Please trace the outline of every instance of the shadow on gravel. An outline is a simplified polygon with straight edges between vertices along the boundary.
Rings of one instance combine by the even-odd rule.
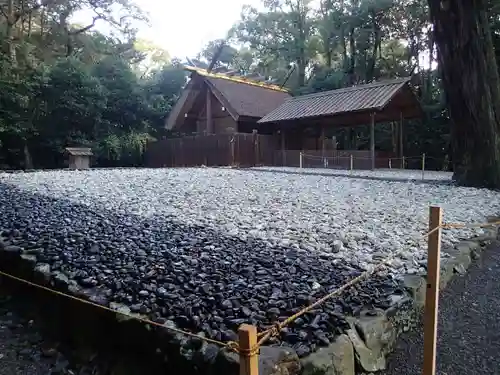
[[[415,184],[423,184],[446,185],[454,185],[453,181],[449,181],[437,179],[427,178],[425,180],[400,177],[391,177],[369,176],[362,176],[345,174],[345,173],[336,172],[332,169],[329,169],[329,172],[323,172],[320,170],[312,172],[313,171],[295,171],[279,170],[269,169],[258,167],[260,168],[251,168],[250,170],[259,172],[268,173],[279,173],[284,174],[305,175],[313,176],[334,177],[343,177],[352,179],[371,180],[377,181],[400,182],[411,182]],[[239,170],[247,170],[249,169],[242,168]]]
[[[302,252],[294,248],[274,247],[259,239],[242,239],[228,236],[208,228],[184,225],[173,218],[153,216],[148,218],[102,210],[97,207],[76,204],[65,199],[54,199],[26,192],[7,184],[0,184],[0,227],[1,269],[7,272],[19,271],[25,277],[34,279],[33,266],[48,280],[100,304],[117,303],[160,323],[174,324],[180,328],[194,332],[202,332],[209,337],[223,341],[235,340],[237,327],[243,323],[253,324],[262,329],[290,315],[359,274],[360,270],[349,260]],[[173,335],[164,342],[160,334],[154,341],[142,325],[129,321],[118,324],[115,314],[4,279],[4,283],[19,296],[25,296],[32,311],[48,321],[49,331],[65,340],[68,346],[97,348],[98,353],[110,353],[112,358],[126,359],[128,374],[145,373],[132,371],[134,363],[150,363],[152,375],[159,372],[167,358],[169,363],[174,359],[176,373],[182,367],[174,358],[179,355],[184,363],[197,363],[197,355],[202,343]],[[292,346],[301,357],[328,344],[348,327],[344,315],[356,315],[364,308],[389,308],[393,294],[403,294],[397,283],[389,276],[374,278],[360,286],[355,293],[347,293],[342,298],[329,301],[295,322],[280,338]],[[22,254],[25,260],[20,270],[11,256]]]

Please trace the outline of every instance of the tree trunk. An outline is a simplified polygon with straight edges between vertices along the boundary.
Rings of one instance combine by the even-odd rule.
[[[332,64],[332,50],[329,44],[328,48],[325,53],[325,63],[328,68],[331,68]]]
[[[33,164],[31,154],[29,150],[28,144],[27,141],[24,141],[23,153],[24,155],[24,165],[25,169],[33,169]]]
[[[323,34],[324,36],[324,49],[325,65],[329,68],[331,68],[332,62],[333,53],[332,38],[333,40],[330,19],[330,13],[332,9],[332,0],[320,1],[320,10],[322,17],[323,28],[325,28],[327,24],[329,26],[325,29]],[[324,34],[327,33],[327,35]]]
[[[355,38],[354,34],[355,30],[353,27],[350,31],[349,37],[350,55],[350,64],[348,72],[349,78],[349,84],[353,86],[356,82],[355,72],[356,58],[356,51]]]
[[[344,28],[342,26],[341,31],[341,38],[340,36],[342,47],[342,68],[344,72],[347,72],[348,68],[348,63],[347,46]]]
[[[5,34],[6,52],[9,57],[11,62],[14,63],[16,59],[16,51],[14,43],[14,35],[13,35],[15,23],[14,18],[14,4],[13,0],[7,0],[7,13],[5,16]]]
[[[377,16],[374,11],[372,14],[373,40],[374,38],[373,44],[373,48],[372,53],[368,60],[368,66],[366,70],[366,76],[365,78],[367,83],[372,82],[375,77],[375,69],[377,58],[379,48],[380,50],[381,42],[380,27],[376,18]]]
[[[446,98],[452,122],[451,132],[452,142],[454,177],[459,183],[472,186],[482,186],[494,188],[500,187],[500,145],[499,141],[500,121],[500,101],[499,78],[486,10],[486,0],[463,1],[441,0],[428,0],[434,29],[435,41],[438,51],[438,56]]]
[[[346,40],[346,36],[345,13],[344,0],[340,0],[340,10],[341,14],[339,27],[340,29],[340,38],[342,46],[342,68],[345,74],[346,71],[347,73],[348,66],[347,45]]]
[[[298,75],[298,87],[303,87],[305,83],[305,72],[307,63],[306,50],[305,46],[307,41],[306,24],[306,11],[302,5],[301,1],[297,1],[298,28],[299,32],[298,49],[298,57],[297,61]]]
[[[305,82],[305,73],[306,65],[303,59],[301,58],[300,57],[297,61],[297,79],[298,77],[297,86],[299,87],[303,87]]]

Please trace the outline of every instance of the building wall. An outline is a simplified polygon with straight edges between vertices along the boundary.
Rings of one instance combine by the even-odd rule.
[[[90,166],[90,157],[86,156],[78,156],[70,155],[69,158],[69,168],[72,169],[88,169]]]
[[[223,106],[212,93],[211,98],[212,117],[213,133],[216,134],[224,134],[238,132],[237,124],[228,112],[227,110],[223,110]],[[196,122],[196,129],[197,133],[205,133],[207,124],[206,105],[203,105],[198,115],[198,118]]]

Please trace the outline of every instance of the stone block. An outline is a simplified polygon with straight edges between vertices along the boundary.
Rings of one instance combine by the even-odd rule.
[[[392,323],[382,312],[376,316],[367,316],[361,317],[354,323],[357,331],[361,333],[366,346],[371,350],[375,352],[380,352],[386,355],[392,348],[396,339],[396,331]]]
[[[263,346],[260,348],[259,359],[259,375],[297,375],[301,374],[302,365],[298,356],[292,348],[284,347],[275,347]],[[215,372],[213,373],[235,374],[239,372],[239,355],[234,352],[223,349],[218,352],[215,362]]]
[[[416,308],[420,308],[424,307],[425,303],[426,285],[426,280],[422,277],[418,275],[405,275],[403,281],[405,287],[409,292],[414,301]]]
[[[353,344],[347,335],[343,334],[338,337],[330,346],[320,349],[302,360],[303,371],[302,375],[355,375],[355,360]]]
[[[300,375],[302,367],[298,356],[293,349],[285,347],[272,347],[264,346],[260,348],[259,361],[259,375]]]
[[[358,333],[355,328],[347,330],[347,334],[349,338],[352,343],[354,349],[356,361],[362,369],[369,372],[373,372],[382,370],[386,368],[386,359],[383,353],[373,351],[368,348],[363,340]]]

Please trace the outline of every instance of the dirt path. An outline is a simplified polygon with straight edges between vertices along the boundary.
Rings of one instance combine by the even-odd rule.
[[[20,374],[24,375],[75,374],[71,370],[68,362],[56,349],[57,345],[43,340],[41,335],[37,329],[36,321],[21,318],[18,314],[11,312],[15,310],[11,298],[0,290],[0,375],[15,375]]]
[[[462,277],[456,277],[441,295],[440,302],[438,337],[438,375],[457,375],[500,374],[500,358],[498,354],[500,347],[500,249],[498,245],[485,251],[479,261],[470,267],[467,274]],[[422,371],[423,349],[423,336],[421,326],[418,331],[402,336],[394,354],[389,360],[389,368],[384,375],[420,375]]]

